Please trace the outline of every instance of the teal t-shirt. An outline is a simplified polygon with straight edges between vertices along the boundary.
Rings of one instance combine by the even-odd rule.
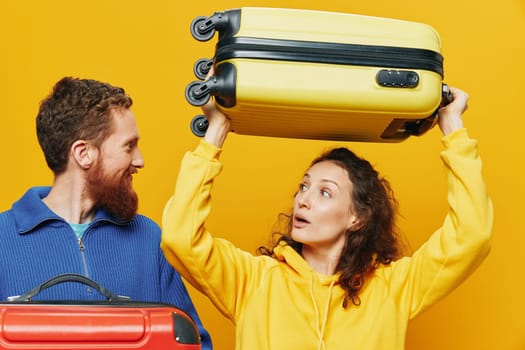
[[[89,223],[78,224],[74,223],[69,223],[69,224],[79,239],[83,237],[82,236],[89,225]]]

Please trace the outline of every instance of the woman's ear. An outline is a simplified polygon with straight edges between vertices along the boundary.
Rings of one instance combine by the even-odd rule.
[[[348,225],[348,230],[352,231],[356,231],[360,230],[363,226],[363,223],[360,217],[354,214],[352,215],[350,215]]]
[[[72,144],[71,149],[71,155],[72,157],[78,165],[80,167],[83,169],[89,169],[93,164],[95,160],[96,156],[96,149],[90,142],[83,140],[77,140]]]

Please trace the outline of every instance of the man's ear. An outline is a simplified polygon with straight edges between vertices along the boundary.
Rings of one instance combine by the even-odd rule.
[[[88,169],[92,166],[95,161],[97,149],[89,142],[84,140],[77,140],[72,144],[71,149],[71,155],[75,162],[83,169]]]

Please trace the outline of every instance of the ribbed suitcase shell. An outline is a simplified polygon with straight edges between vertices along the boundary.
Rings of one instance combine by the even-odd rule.
[[[110,302],[76,303],[64,301],[65,302],[20,302],[0,304],[0,349],[49,350],[60,350],[141,349],[157,350],[162,349],[187,350],[201,350],[197,329],[190,317],[180,310],[169,305],[149,303],[120,303]]]
[[[227,20],[228,24],[219,23],[215,29],[219,32],[213,63],[215,75],[209,82],[234,79],[234,87],[210,93],[216,97],[218,107],[231,118],[233,131],[240,134],[313,139],[389,142],[399,142],[412,135],[422,134],[433,126],[435,113],[442,100],[443,80],[441,45],[438,33],[431,26],[422,23],[360,15],[309,10],[245,7],[214,14],[210,19],[220,18],[219,22]],[[380,70],[385,74],[417,74],[418,81],[415,87],[381,85],[377,80]],[[421,128],[423,122],[432,125]]]

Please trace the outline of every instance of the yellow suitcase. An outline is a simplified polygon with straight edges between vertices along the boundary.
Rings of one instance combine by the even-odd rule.
[[[217,31],[218,37],[213,58],[196,60],[193,71],[199,79],[188,84],[185,93],[187,101],[194,106],[202,106],[214,95],[218,108],[231,118],[233,131],[240,134],[309,139],[380,142],[399,142],[413,135],[422,135],[435,125],[437,110],[444,99],[449,97],[448,87],[443,81],[443,59],[439,34],[429,25],[416,22],[352,14],[307,10],[251,7],[245,7],[215,13],[209,17],[196,17],[189,26],[193,37],[200,41],[210,40]],[[205,118],[201,115],[192,119],[191,128],[196,135],[202,136],[207,126]],[[214,76],[204,80],[210,67],[214,67]]]

